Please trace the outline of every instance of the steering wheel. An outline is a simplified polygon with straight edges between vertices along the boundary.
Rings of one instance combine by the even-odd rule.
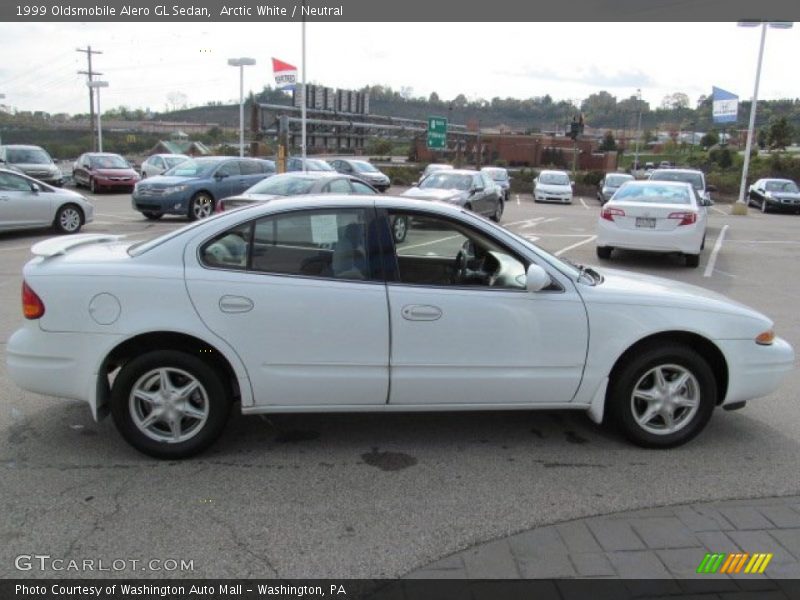
[[[459,283],[466,281],[469,277],[470,273],[469,265],[475,258],[475,252],[473,243],[469,240],[466,240],[463,244],[457,255],[455,260],[456,280]]]

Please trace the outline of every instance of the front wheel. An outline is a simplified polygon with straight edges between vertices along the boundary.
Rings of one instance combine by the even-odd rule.
[[[768,206],[766,198],[762,199],[761,207],[761,211],[764,215],[765,214],[768,212]]]
[[[597,246],[596,251],[597,257],[601,259],[610,259],[612,252],[612,247]]]
[[[699,254],[685,254],[685,262],[686,266],[692,268],[696,268],[699,266],[700,256]]]
[[[654,448],[668,448],[684,444],[700,433],[709,420],[716,404],[716,381],[708,362],[692,348],[682,344],[670,343],[653,346],[638,353],[615,374],[609,388],[608,402],[609,416],[627,438],[637,445]]]
[[[185,458],[203,451],[220,436],[230,412],[231,396],[218,371],[196,356],[173,350],[158,350],[140,355],[124,365],[114,381],[111,399],[111,412],[116,426],[124,438],[140,452],[158,458],[170,459]]]
[[[96,183],[94,178],[90,178],[89,185],[91,194],[95,194],[98,192],[99,188]]]
[[[73,204],[68,204],[59,208],[54,219],[53,226],[56,232],[66,234],[73,234],[79,232],[83,223],[83,215],[81,209],[77,206]]]
[[[495,210],[491,217],[492,220],[499,223],[502,217],[504,209],[504,203],[502,200],[498,200],[496,204]]]
[[[404,216],[397,216],[392,223],[392,235],[395,243],[401,243],[405,241],[408,231],[408,217]]]
[[[213,213],[214,207],[214,200],[207,192],[200,192],[193,196],[189,204],[188,218],[192,221],[209,217]]]
[[[163,213],[159,212],[154,212],[149,211],[141,213],[149,220],[155,221],[160,219],[163,217]]]

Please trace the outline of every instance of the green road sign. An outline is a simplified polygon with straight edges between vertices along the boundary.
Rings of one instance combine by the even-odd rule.
[[[446,149],[447,125],[447,119],[443,117],[428,117],[427,142],[427,147],[430,149],[437,149],[442,150]]]

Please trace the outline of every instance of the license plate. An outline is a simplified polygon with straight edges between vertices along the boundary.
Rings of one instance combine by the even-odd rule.
[[[656,218],[641,218],[637,217],[635,222],[636,228],[655,228],[656,222]]]

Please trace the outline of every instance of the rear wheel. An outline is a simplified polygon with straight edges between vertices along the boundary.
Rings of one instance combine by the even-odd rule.
[[[116,426],[124,438],[139,451],[158,458],[172,459],[189,457],[206,449],[220,436],[230,412],[231,396],[218,371],[197,357],[179,351],[161,350],[146,353],[135,358],[124,365],[114,381],[111,400],[111,411]]]
[[[213,213],[214,207],[214,200],[207,192],[199,192],[193,196],[189,204],[188,217],[192,221],[209,217]]]
[[[613,247],[607,247],[597,246],[596,249],[597,257],[601,259],[610,259],[612,253]]]
[[[502,200],[498,200],[493,214],[491,217],[492,220],[496,222],[500,222],[503,214],[504,208],[504,203]]]
[[[408,231],[408,217],[404,216],[399,216],[394,218],[392,225],[392,232],[393,238],[396,243],[402,243],[406,239]]]
[[[699,266],[700,254],[685,254],[685,262],[686,266],[691,268],[695,268]]]
[[[76,233],[80,230],[83,223],[83,214],[80,208],[73,204],[68,204],[59,208],[56,214],[53,225],[55,231],[59,233],[70,234]]]
[[[694,437],[706,426],[716,404],[716,383],[713,373],[706,360],[691,348],[685,345],[668,343],[650,347],[636,354],[614,377],[609,389],[609,416],[627,438],[639,446],[658,448],[669,448],[685,443]]]

